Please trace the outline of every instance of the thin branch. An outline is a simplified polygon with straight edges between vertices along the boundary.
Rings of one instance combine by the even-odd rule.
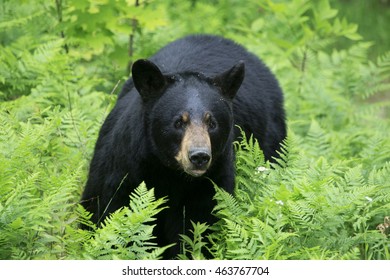
[[[128,65],[128,71],[129,73],[133,62],[134,48],[134,35],[136,31],[138,24],[138,22],[136,18],[133,18],[131,22],[132,31],[130,35],[129,36],[129,47],[128,54],[130,59]],[[135,7],[139,7],[139,0],[136,0],[135,3]]]
[[[62,0],[55,0],[56,4],[56,7],[57,15],[59,23],[61,23],[63,22],[62,11],[63,10],[62,5]],[[67,44],[65,42],[64,47],[65,51],[68,55],[69,51],[69,48]],[[65,39],[65,34],[63,30],[60,33],[61,38]]]

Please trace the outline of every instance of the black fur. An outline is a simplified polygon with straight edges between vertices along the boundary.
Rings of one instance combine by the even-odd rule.
[[[247,135],[253,134],[263,149],[266,159],[272,160],[286,135],[285,121],[282,92],[274,76],[258,58],[230,40],[215,36],[203,35],[195,35],[181,39],[169,44],[149,59],[137,61],[134,65],[132,77],[126,82],[115,106],[102,126],[96,145],[87,183],[82,198],[82,205],[93,214],[92,220],[96,223],[102,222],[108,214],[129,203],[129,194],[144,180],[149,188],[154,186],[156,197],[167,196],[169,209],[164,210],[158,217],[156,230],[157,242],[161,246],[179,241],[178,234],[183,233],[182,228],[190,229],[190,221],[213,223],[216,219],[210,214],[216,203],[212,200],[215,193],[210,179],[228,192],[233,193],[234,185],[234,155],[232,143],[241,134],[235,125],[239,125]],[[175,159],[183,135],[182,131],[175,128],[174,122],[183,111],[191,112],[192,119],[200,121],[205,112],[210,112],[217,125],[209,130],[212,149],[212,164],[204,176],[198,178],[192,177],[183,172]],[[169,259],[178,253],[179,247],[175,246],[164,256]],[[183,225],[183,209],[185,213],[185,225]]]

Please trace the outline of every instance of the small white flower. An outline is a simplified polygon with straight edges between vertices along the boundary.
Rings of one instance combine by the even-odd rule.
[[[260,166],[256,168],[256,172],[259,172],[257,173],[268,171],[268,169],[266,167]]]
[[[282,200],[279,200],[275,202],[277,204],[283,206],[284,204]]]
[[[367,196],[365,198],[368,202],[372,202],[373,200],[373,199]]]

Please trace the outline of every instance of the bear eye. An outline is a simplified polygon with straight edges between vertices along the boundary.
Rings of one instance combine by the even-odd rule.
[[[185,127],[185,123],[183,119],[181,118],[177,119],[174,123],[174,127],[177,129],[181,129]]]
[[[208,124],[209,129],[215,129],[217,125],[217,124],[214,120],[210,118],[208,121],[207,126]]]
[[[183,114],[178,117],[174,123],[174,127],[177,129],[181,129],[185,128],[185,127],[189,121],[189,114],[188,112],[184,112]]]
[[[204,117],[204,121],[208,128],[211,130],[215,129],[217,126],[217,124],[215,120],[211,115],[209,112],[207,112]]]

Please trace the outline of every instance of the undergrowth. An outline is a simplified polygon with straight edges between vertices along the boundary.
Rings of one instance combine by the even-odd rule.
[[[131,204],[115,212],[101,228],[90,231],[79,229],[79,223],[89,224],[90,215],[78,204],[86,179],[88,166],[100,126],[114,104],[132,61],[152,54],[166,43],[189,33],[214,33],[234,39],[263,59],[276,75],[284,91],[289,131],[279,159],[274,163],[265,162],[260,148],[251,138],[236,143],[236,191],[233,197],[215,186],[217,205],[213,212],[220,220],[215,225],[193,224],[193,237],[182,236],[182,253],[177,258],[203,259],[202,249],[206,246],[214,259],[390,259],[389,225],[390,207],[390,124],[389,120],[390,52],[380,54],[377,59],[369,60],[368,53],[374,43],[365,41],[358,32],[358,26],[340,17],[327,1],[247,1],[225,0],[213,1],[139,1],[138,7],[128,1],[88,1],[3,1],[0,7],[0,259],[158,259],[166,248],[158,248],[152,235],[156,214],[165,208],[164,200],[155,199],[152,186],[141,184],[132,195]],[[211,234],[205,235],[206,229],[211,229]],[[349,42],[340,46],[340,40]]]

